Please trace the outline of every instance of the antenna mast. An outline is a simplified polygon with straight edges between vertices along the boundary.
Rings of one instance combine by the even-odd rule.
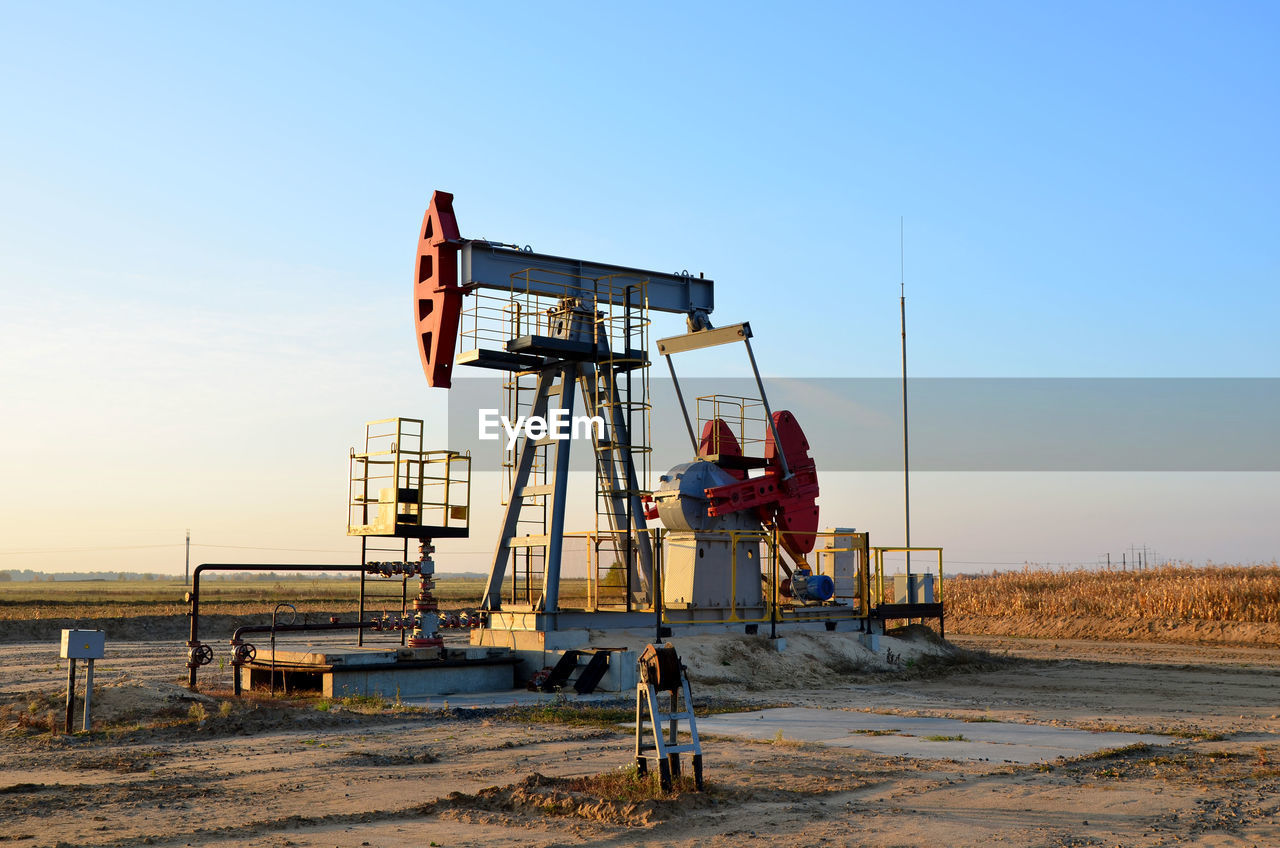
[[[909,459],[908,440],[907,359],[905,307],[905,257],[904,218],[900,217],[900,307],[902,350],[902,388],[904,499],[905,545],[909,549],[911,545],[910,534]],[[911,581],[910,562],[910,551],[906,555],[906,567],[908,603],[915,603],[915,591]]]

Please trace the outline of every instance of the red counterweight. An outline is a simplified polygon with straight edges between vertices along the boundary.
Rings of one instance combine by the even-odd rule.
[[[765,450],[766,467],[763,475],[732,484],[706,489],[709,515],[716,516],[752,509],[763,524],[777,528],[780,532],[779,541],[798,563],[815,547],[820,512],[816,503],[819,491],[815,462],[808,452],[810,447],[802,429],[792,413],[784,410],[772,414],[774,427],[767,431]],[[721,433],[729,428],[718,419],[704,427],[703,441],[705,446],[714,424]],[[720,441],[721,455],[731,455],[731,450],[725,450],[728,442]],[[790,476],[784,478],[781,457],[785,457]],[[738,448],[735,439],[731,448]],[[777,433],[777,443],[774,438],[774,429]]]
[[[779,411],[773,415],[774,424],[792,477],[783,479],[781,465],[777,458],[778,450],[770,430],[766,439],[765,456],[769,463],[765,474],[778,478],[781,492],[773,522],[782,533],[781,541],[791,554],[807,554],[814,549],[819,521],[819,511],[816,501],[819,491],[815,460],[808,454],[810,446],[800,425],[789,411]]]
[[[414,290],[414,310],[420,358],[430,386],[450,388],[451,374],[462,306],[462,288],[458,285],[457,259],[461,238],[452,205],[453,194],[436,190],[424,217],[419,241]]]

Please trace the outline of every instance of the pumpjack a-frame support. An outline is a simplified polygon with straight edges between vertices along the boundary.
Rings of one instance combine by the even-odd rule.
[[[646,526],[628,428],[619,403],[599,400],[617,398],[617,374],[604,363],[560,360],[540,368],[530,416],[547,418],[551,398],[558,397],[560,407],[571,419],[580,388],[588,415],[604,418],[609,428],[604,433],[591,429],[598,474],[605,489],[610,528],[616,537],[631,538],[635,543],[635,562],[626,565],[637,570],[642,592],[651,592],[653,576],[653,550]],[[565,524],[570,453],[573,439],[532,438],[526,433],[520,441],[512,487],[485,589],[483,608],[490,610],[502,609],[502,586],[513,551],[522,548],[544,548],[543,592],[538,607],[541,612],[555,612],[559,610],[558,596]],[[528,499],[549,495],[550,519],[546,535],[517,536],[520,514]],[[537,449],[554,444],[554,466],[549,483],[534,484],[531,480]]]

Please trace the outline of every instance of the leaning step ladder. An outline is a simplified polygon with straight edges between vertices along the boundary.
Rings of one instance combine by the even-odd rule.
[[[664,792],[672,790],[673,780],[681,775],[680,754],[690,752],[696,790],[703,789],[702,754],[687,675],[681,670],[681,688],[669,690],[669,711],[660,712],[658,691],[653,683],[643,681],[637,684],[636,729],[636,758],[637,770],[642,777],[649,773],[649,759],[656,759],[660,786]],[[679,724],[682,720],[688,723],[689,742],[680,745],[678,740]],[[681,695],[683,699],[683,709],[679,709]],[[653,742],[649,742],[650,723]]]

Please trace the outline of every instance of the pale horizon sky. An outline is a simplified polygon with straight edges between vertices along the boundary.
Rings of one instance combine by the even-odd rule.
[[[760,366],[771,377],[892,377],[898,374],[899,223],[905,218],[905,271],[913,377],[1280,377],[1275,325],[1280,309],[1280,9],[1270,3],[937,4],[661,4],[642,7],[452,4],[307,5],[7,4],[0,13],[0,209],[0,569],[182,571],[182,532],[192,529],[192,561],[353,562],[359,543],[343,534],[347,453],[371,418],[423,417],[441,440],[448,393],[427,387],[415,352],[410,297],[418,225],[433,189],[452,191],[463,235],[531,245],[538,251],[647,268],[701,272],[717,281],[715,322],[752,321]],[[1092,563],[1136,545],[1195,562],[1271,562],[1280,555],[1280,473],[920,473],[912,476],[912,541],[943,546],[961,571],[1028,562]],[[901,475],[845,472],[823,476],[823,524],[867,528],[877,544],[901,542]],[[477,457],[473,538],[439,544],[441,570],[484,570],[498,511],[496,457]],[[699,376],[742,375],[742,364],[718,359]],[[668,315],[654,337],[682,330]]]

